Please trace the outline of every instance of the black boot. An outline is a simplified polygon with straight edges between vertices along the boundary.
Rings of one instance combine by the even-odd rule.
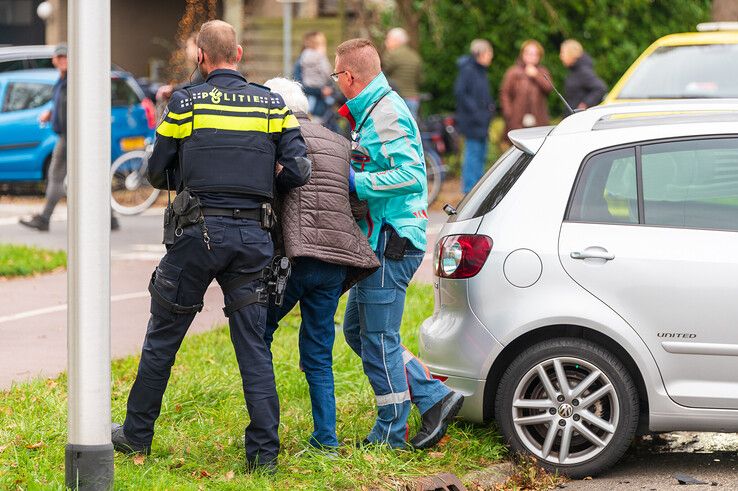
[[[133,454],[137,453],[142,454],[149,455],[152,447],[144,445],[136,444],[128,440],[125,435],[123,430],[123,426],[114,422],[112,425],[111,436],[112,443],[116,451],[127,454]]]
[[[27,227],[36,229],[40,231],[49,231],[49,221],[40,215],[35,215],[28,219],[23,219],[19,220],[19,223]]]
[[[463,404],[464,397],[460,394],[452,391],[422,415],[422,422],[421,427],[417,434],[410,440],[410,444],[417,449],[424,449],[429,448],[437,444],[445,434],[449,423],[453,420],[460,410]]]

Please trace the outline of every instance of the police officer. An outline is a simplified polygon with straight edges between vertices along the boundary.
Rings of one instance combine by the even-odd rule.
[[[232,25],[217,20],[203,23],[197,38],[199,68],[207,81],[175,91],[158,127],[154,150],[149,162],[149,181],[162,190],[176,183],[178,194],[165,216],[165,240],[167,252],[153,274],[149,289],[152,296],[151,311],[137,376],[128,398],[126,419],[123,425],[113,425],[112,441],[116,450],[128,453],[149,453],[163,395],[177,351],[196,313],[202,309],[204,292],[215,277],[223,290],[231,337],[241,374],[250,423],[245,431],[246,467],[274,469],[279,449],[279,406],[270,354],[263,339],[267,307],[262,272],[272,261],[273,245],[266,227],[274,188],[283,191],[303,185],[309,179],[311,167],[298,123],[281,98],[266,88],[249,83],[235,68],[243,53]],[[276,160],[281,164],[275,178]]]

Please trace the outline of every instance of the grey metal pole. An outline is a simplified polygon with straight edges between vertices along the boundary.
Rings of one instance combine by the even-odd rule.
[[[111,439],[110,376],[110,192],[109,165],[111,152],[110,131],[111,125],[110,32],[110,0],[69,0],[68,21],[69,68],[68,73],[68,230],[68,439],[65,455],[65,479],[67,487],[83,490],[106,490],[112,488],[114,468]]]
[[[285,0],[283,4],[283,76],[288,78],[292,76],[291,69],[291,62],[292,56],[291,52],[292,44],[292,4],[289,0]]]

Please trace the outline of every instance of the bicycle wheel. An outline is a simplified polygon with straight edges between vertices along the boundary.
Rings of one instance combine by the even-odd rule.
[[[149,183],[145,175],[146,161],[150,154],[142,150],[138,150],[123,154],[114,161],[111,167],[111,205],[114,211],[122,215],[133,215],[140,214],[151,206],[156,200],[160,192]]]
[[[441,159],[434,149],[426,148],[424,149],[428,189],[428,206],[435,202],[440,192],[443,179],[443,164]]]

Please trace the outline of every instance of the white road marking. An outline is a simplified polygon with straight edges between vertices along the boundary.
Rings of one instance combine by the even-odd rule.
[[[0,317],[0,324],[6,323],[38,316],[65,311],[69,308],[67,303],[60,305],[31,310]],[[115,302],[124,301],[149,297],[149,292],[148,291],[143,291],[114,295],[109,298],[111,302]],[[219,287],[218,283],[213,283],[207,288],[209,289]]]

